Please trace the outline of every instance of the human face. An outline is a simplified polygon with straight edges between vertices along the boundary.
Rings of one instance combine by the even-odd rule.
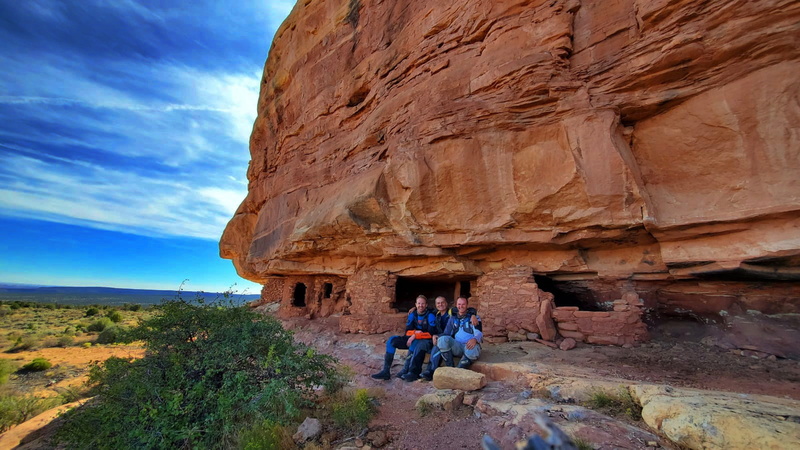
[[[459,298],[457,301],[456,305],[459,315],[461,315],[462,316],[466,314],[468,306],[468,301],[464,298]]]
[[[418,313],[420,313],[424,312],[427,308],[427,301],[421,298],[417,298],[416,301],[416,308]]]
[[[448,306],[447,300],[443,297],[437,297],[435,301],[435,305],[438,311],[439,311],[443,312],[447,310],[447,306]]]

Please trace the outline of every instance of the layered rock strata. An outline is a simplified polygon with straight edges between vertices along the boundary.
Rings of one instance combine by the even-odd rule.
[[[636,291],[650,311],[719,321],[747,310],[787,314],[800,312],[800,78],[800,3],[790,1],[656,0],[581,1],[463,0],[432,2],[405,0],[300,0],[276,35],[264,72],[250,148],[249,192],[219,242],[222,257],[232,259],[240,276],[265,284],[266,300],[285,302],[285,314],[350,313],[342,326],[352,331],[378,332],[390,326],[373,317],[403,311],[412,293],[470,295],[480,307],[491,335],[550,330],[553,314],[542,299],[549,296],[556,306],[612,310],[624,291]],[[488,283],[511,273],[521,274],[505,285]]]

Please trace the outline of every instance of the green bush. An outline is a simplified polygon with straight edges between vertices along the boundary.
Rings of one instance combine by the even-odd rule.
[[[3,433],[13,426],[23,422],[53,407],[57,406],[61,403],[59,398],[52,398],[40,399],[32,395],[22,396],[3,394],[0,397],[0,433]]]
[[[67,347],[73,345],[75,340],[73,336],[68,335],[64,335],[60,337],[59,337],[57,341],[57,346],[60,347]]]
[[[139,304],[135,304],[127,303],[122,306],[122,309],[135,312],[136,311],[140,311],[143,307]]]
[[[94,332],[101,332],[108,327],[112,326],[113,322],[108,317],[103,317],[91,323],[86,329],[87,331]]]
[[[355,431],[366,427],[375,412],[375,406],[372,400],[367,393],[366,389],[359,389],[352,393],[348,393],[343,395],[338,399],[333,402],[331,418],[335,426],[339,429],[345,431]]]
[[[86,311],[85,313],[85,317],[91,317],[96,315],[99,314],[99,309],[96,307],[89,307]]]
[[[10,374],[16,371],[15,364],[10,360],[4,358],[0,358],[0,386],[8,382]]]
[[[122,321],[122,317],[121,313],[117,310],[109,310],[106,315],[112,322],[117,323],[121,322]]]
[[[48,369],[52,367],[52,363],[48,360],[44,358],[35,358],[30,363],[26,364],[22,367],[23,370],[34,371],[43,371]]]
[[[120,337],[120,333],[121,329],[116,326],[111,326],[104,329],[97,337],[96,342],[100,344],[109,344],[116,343]]]
[[[25,335],[17,338],[13,347],[7,351],[10,353],[13,353],[32,349],[37,348],[40,344],[38,337],[31,335]]]
[[[286,427],[268,420],[255,425],[241,432],[239,439],[238,448],[245,450],[289,450],[298,448],[292,438],[292,434],[288,431]]]
[[[141,360],[111,358],[91,369],[90,381],[97,384],[98,397],[94,401],[68,415],[57,436],[70,448],[229,448],[236,444],[242,432],[267,420],[283,426],[296,419],[303,408],[312,406],[319,388],[329,391],[339,390],[344,380],[334,366],[335,360],[294,342],[290,331],[284,330],[276,320],[239,307],[224,306],[219,303],[189,302],[179,299],[160,304],[155,315],[124,336],[126,341],[143,340],[147,352]]]

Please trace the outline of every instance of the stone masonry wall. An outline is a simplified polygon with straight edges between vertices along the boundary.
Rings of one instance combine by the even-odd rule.
[[[348,278],[346,287],[348,300],[350,300],[349,315],[343,315],[340,320],[340,328],[341,332],[362,333],[380,333],[394,330],[401,331],[405,314],[400,314],[392,306],[395,296],[396,277],[385,270],[365,269],[356,273]]]
[[[279,311],[279,316],[284,317],[310,316],[309,306],[315,297],[315,277],[311,276],[290,276],[285,278],[281,294],[281,303]],[[299,283],[305,284],[306,288],[304,299],[305,306],[299,307],[293,305],[295,287]]]
[[[484,324],[484,336],[488,342],[503,342],[507,340],[527,340],[529,333],[539,333],[544,340],[554,340],[556,331],[552,321],[553,295],[539,289],[533,278],[532,268],[523,266],[517,266],[509,268],[493,271],[478,278],[476,291],[472,306],[477,307]]]
[[[646,326],[642,320],[643,308],[643,303],[635,292],[628,292],[622,295],[622,299],[614,301],[613,311],[581,311],[576,307],[556,307],[553,313],[558,331],[562,336],[591,344],[612,345],[630,345],[647,340],[648,335]]]
[[[257,305],[269,303],[274,303],[282,301],[283,288],[286,281],[285,277],[269,277],[263,282],[263,286],[261,292],[261,298]]]

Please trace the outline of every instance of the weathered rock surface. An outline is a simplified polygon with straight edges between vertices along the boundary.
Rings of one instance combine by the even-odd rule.
[[[321,434],[322,430],[321,422],[315,418],[307,417],[298,428],[297,432],[293,435],[293,439],[298,442],[303,442],[314,439]]]
[[[440,390],[439,391],[421,396],[416,403],[416,407],[418,410],[428,408],[451,411],[458,407],[463,401],[464,395],[464,391]]]
[[[774,397],[672,388],[664,386],[635,385],[630,387],[631,392],[642,406],[642,417],[649,426],[665,434],[671,440],[685,448],[700,449],[758,448],[765,449],[791,449],[800,448],[800,402]]]
[[[219,242],[222,257],[232,259],[240,276],[263,283],[275,275],[323,275],[347,278],[345,296],[354,308],[369,300],[389,311],[395,295],[355,282],[364,270],[385,272],[391,276],[475,280],[494,271],[521,265],[594,302],[614,301],[625,288],[640,291],[648,307],[671,313],[697,312],[699,316],[754,309],[770,314],[800,312],[800,102],[800,44],[800,3],[788,0],[748,2],[674,0],[597,2],[573,0],[459,0],[447,2],[348,0],[300,0],[276,35],[265,69],[250,148],[249,191]],[[550,340],[553,329],[547,321],[516,323],[515,317],[499,317],[490,328],[493,336],[535,332]],[[483,286],[477,293],[482,311],[491,308]]]
[[[434,372],[433,381],[434,387],[441,390],[449,390],[474,391],[482,388],[487,384],[486,376],[482,373],[464,369],[449,367],[440,367]]]

